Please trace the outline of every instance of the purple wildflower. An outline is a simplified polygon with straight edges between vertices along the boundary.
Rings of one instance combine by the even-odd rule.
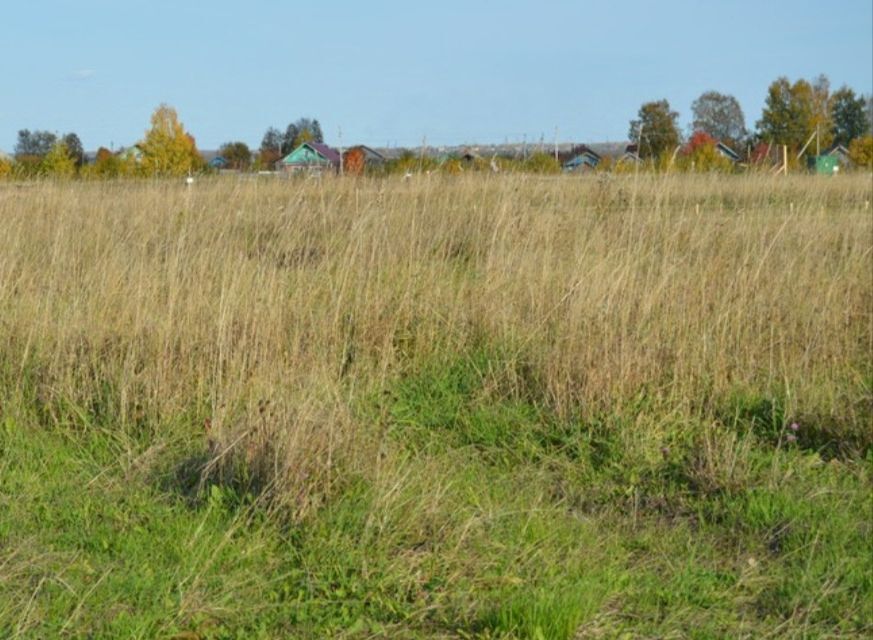
[[[795,422],[794,422],[788,427],[791,431],[796,433],[800,428],[799,424]]]
[[[786,436],[786,441],[790,443],[793,443],[797,441],[797,436],[792,433]]]

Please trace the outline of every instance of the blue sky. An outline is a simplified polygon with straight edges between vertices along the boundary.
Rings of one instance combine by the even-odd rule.
[[[274,0],[3,0],[0,39],[0,149],[12,151],[19,128],[76,131],[87,149],[136,142],[147,128],[150,112],[163,101],[174,106],[202,149],[239,139],[257,147],[265,129],[308,115],[320,119],[327,141],[336,144],[341,126],[343,143],[418,145],[425,135],[429,144],[551,139],[586,141],[625,140],[629,121],[644,101],[667,98],[687,126],[692,100],[709,88],[736,95],[751,126],[759,117],[768,84],[781,74],[793,79],[827,73],[834,89],[844,83],[863,93],[873,92],[873,2],[867,0],[599,1],[442,0],[297,2]]]

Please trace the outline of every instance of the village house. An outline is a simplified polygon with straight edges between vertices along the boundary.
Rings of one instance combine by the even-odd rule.
[[[362,175],[365,169],[384,165],[385,157],[377,151],[365,145],[356,145],[346,150],[342,156],[342,164],[343,172],[348,175]]]
[[[573,147],[570,153],[561,158],[564,171],[581,171],[593,169],[601,162],[602,156],[585,144],[579,145]]]
[[[640,163],[642,160],[639,154],[639,145],[632,143],[626,146],[623,154],[616,158],[616,164],[627,163]]]
[[[296,173],[302,171],[313,173],[320,173],[326,170],[338,170],[341,160],[339,152],[325,144],[316,142],[304,142],[277,162],[277,170],[288,173]]]

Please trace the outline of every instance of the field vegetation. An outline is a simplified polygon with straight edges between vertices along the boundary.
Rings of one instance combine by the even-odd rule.
[[[579,177],[471,174],[359,179],[199,178],[192,187],[173,180],[0,183],[0,636],[14,638],[571,638],[868,637],[873,630],[873,452],[873,192],[869,177],[640,174]]]

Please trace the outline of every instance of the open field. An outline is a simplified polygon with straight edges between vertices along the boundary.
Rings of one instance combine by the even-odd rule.
[[[570,638],[867,637],[873,632],[873,358],[873,191],[869,175],[788,178],[633,175],[578,178],[487,176],[377,180],[201,180],[190,188],[174,181],[0,185],[0,638]]]

